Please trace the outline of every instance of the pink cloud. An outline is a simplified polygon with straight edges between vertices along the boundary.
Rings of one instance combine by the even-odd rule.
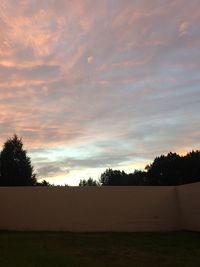
[[[87,150],[99,146],[100,141],[105,141],[110,151],[115,151],[117,144],[123,151],[124,158],[130,154],[130,149],[139,151],[144,157],[151,156],[171,148],[180,149],[184,148],[186,140],[191,148],[198,144],[197,137],[200,128],[194,124],[198,121],[197,114],[199,96],[198,92],[199,58],[199,46],[200,42],[198,25],[200,21],[200,12],[196,1],[130,1],[89,0],[59,1],[12,1],[2,0],[0,4],[0,30],[1,34],[0,51],[0,107],[1,143],[8,137],[16,132],[23,136],[28,149],[43,148],[81,144]],[[177,121],[181,121],[179,127],[182,131],[178,131],[176,127]],[[185,115],[190,113],[193,123]],[[191,129],[191,133],[185,129],[184,125]],[[106,160],[110,157],[112,163],[112,154]]]
[[[180,24],[179,31],[180,35],[184,35],[188,33],[189,29],[189,25],[190,27],[189,22],[183,22]]]

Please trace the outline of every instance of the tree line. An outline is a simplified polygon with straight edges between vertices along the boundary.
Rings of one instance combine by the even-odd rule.
[[[200,182],[200,150],[196,150],[188,153],[184,156],[179,155],[171,152],[166,155],[162,155],[155,158],[153,162],[145,167],[145,170],[136,170],[132,173],[127,174],[123,171],[118,170],[114,170],[110,168],[100,175],[100,179],[97,181],[91,178],[87,180],[84,179],[80,181],[79,186],[172,186],[185,184],[197,182]]]
[[[92,178],[80,180],[79,186],[158,186],[171,186],[185,184],[189,183],[200,182],[200,149],[195,151],[192,151],[183,156],[171,152],[166,155],[162,155],[155,158],[153,162],[145,167],[145,170],[136,170],[132,173],[127,174],[126,172],[109,168],[100,176],[99,180],[92,179]],[[0,154],[0,186],[55,186],[44,180],[41,182],[37,182],[36,175],[32,166],[30,157],[27,156],[27,151],[23,149],[22,139],[15,135],[11,138],[10,138],[4,143],[3,148]]]

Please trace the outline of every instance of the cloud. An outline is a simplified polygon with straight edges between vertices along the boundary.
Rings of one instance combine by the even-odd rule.
[[[184,35],[188,33],[189,29],[189,23],[187,22],[182,22],[179,28],[179,31],[180,35]]]
[[[61,167],[57,166],[56,167],[57,162],[55,162],[55,165],[50,164],[46,164],[46,165],[40,168],[38,168],[38,173],[41,175],[39,176],[45,178],[46,176],[49,177],[59,175],[61,173],[63,173],[63,171],[67,174],[65,175],[69,174],[69,171],[64,169],[64,171]]]
[[[198,124],[199,94],[199,72],[200,62],[199,58],[200,33],[199,29],[200,17],[198,1],[131,1],[125,0],[77,1],[31,1],[2,0],[0,4],[0,30],[1,34],[0,51],[0,106],[1,144],[15,132],[22,136],[26,147],[30,152],[38,170],[45,175],[65,175],[68,167],[71,175],[74,169],[92,169],[107,166],[118,166],[122,168],[128,164],[151,159],[155,156],[173,149],[178,151],[199,147],[198,135],[200,131]],[[49,148],[51,152],[42,166],[36,159],[33,151],[41,148],[41,158]],[[56,160],[53,155],[59,146],[62,152],[56,157],[62,157],[57,166],[50,165]],[[66,151],[66,145],[71,149]],[[72,156],[73,151],[77,152]]]
[[[92,64],[94,60],[93,56],[89,56],[87,59],[88,64]]]

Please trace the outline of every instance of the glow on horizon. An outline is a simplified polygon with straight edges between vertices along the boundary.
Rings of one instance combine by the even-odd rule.
[[[1,32],[0,55],[0,124],[1,128],[0,143],[2,144],[15,133],[22,137],[36,171],[39,179],[45,179],[52,183],[77,185],[80,179],[86,179],[90,177],[97,179],[108,167],[132,172],[136,169],[142,169],[157,156],[173,151],[180,154],[200,148],[200,126],[199,122],[200,102],[199,72],[200,62],[200,12],[198,0],[139,1],[117,0],[79,0],[71,1],[59,0],[27,1],[7,0],[0,0],[0,28]]]
[[[93,156],[93,151],[97,156],[97,150],[90,145],[90,149],[92,148],[91,152],[86,148],[82,146],[73,146],[73,148],[67,147],[58,147],[55,149],[50,149],[42,151],[33,151],[30,156],[33,158],[33,164],[36,162],[40,169],[40,173],[37,173],[39,181],[45,180],[56,185],[70,185],[74,186],[78,185],[81,179],[87,179],[91,177],[94,179],[99,180],[101,174],[108,168],[112,168],[125,171],[129,173],[134,171],[135,169],[139,170],[143,170],[144,168],[149,162],[144,159],[139,158],[135,158],[133,163],[129,162],[125,162],[122,164],[112,165],[114,164],[109,164],[109,159],[108,162],[104,164],[100,167],[89,167],[85,168],[84,164],[80,167],[81,166],[76,167],[76,160],[83,161],[89,159]],[[49,176],[43,176],[43,172],[46,173],[46,167],[48,170]],[[71,165],[68,170],[67,165]],[[59,157],[59,163],[56,161]],[[53,166],[53,172],[50,171]],[[70,155],[70,158],[67,156]],[[38,162],[40,159],[40,163]]]
[[[107,168],[98,168],[96,169],[87,169],[86,171],[84,170],[76,170],[72,171],[68,174],[65,174],[61,173],[60,175],[58,174],[55,176],[50,177],[46,177],[45,180],[52,184],[58,185],[62,185],[62,186],[66,185],[73,186],[78,186],[80,181],[80,180],[85,179],[91,178],[90,177],[98,181],[101,175],[106,169]],[[147,164],[140,164],[123,166],[122,168],[118,167],[112,166],[113,169],[121,170],[122,171],[123,170],[128,173],[134,172],[132,171],[136,169],[139,170],[143,170],[146,165]],[[44,180],[44,178],[41,178],[37,180],[40,182]]]

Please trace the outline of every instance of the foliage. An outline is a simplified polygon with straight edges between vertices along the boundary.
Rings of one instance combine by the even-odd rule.
[[[108,169],[103,173],[101,175],[100,179],[100,183],[103,185],[113,186],[118,185],[123,185],[124,181],[125,178],[126,180],[126,175],[124,171],[114,170],[113,170],[109,168],[110,169]]]
[[[36,186],[55,186],[51,184],[47,181],[45,180],[44,180],[42,182],[38,182],[37,181]]]
[[[172,153],[170,152],[167,156],[161,155],[160,157],[156,157],[153,162],[153,163],[146,167],[146,168],[148,172],[148,181],[150,185],[173,185],[182,184],[182,175],[181,177],[182,170],[181,172],[182,164],[182,158],[178,155],[176,153]]]
[[[184,156],[180,156],[175,153],[170,153],[166,156],[162,155],[154,160],[152,164],[146,167],[147,172],[148,182],[151,185],[177,185],[191,183],[200,181],[200,151],[196,150],[198,151],[193,151],[189,153]]]
[[[36,183],[36,179],[31,162],[30,158],[27,156],[27,152],[23,149],[23,144],[21,139],[16,135],[12,136],[14,137],[8,139],[4,144],[3,149],[0,155],[0,186],[28,186],[35,185]]]
[[[94,180],[91,178],[87,179],[89,180],[82,179],[84,180],[80,180],[79,185],[80,186],[82,187],[87,186],[98,186],[99,185],[98,181]]]
[[[146,177],[146,172],[137,170],[133,173],[128,174],[123,171],[108,169],[103,173],[101,175],[100,180],[100,184],[104,186],[120,186],[139,185],[145,185]]]
[[[200,151],[196,150],[198,151],[193,151],[184,156],[179,155],[171,152],[166,155],[161,155],[160,157],[156,157],[151,164],[146,166],[145,171],[136,170],[132,173],[128,174],[123,171],[108,169],[103,173],[101,175],[100,180],[100,184],[104,186],[112,186],[145,185],[152,185],[171,186],[184,184],[196,182],[200,182]]]

